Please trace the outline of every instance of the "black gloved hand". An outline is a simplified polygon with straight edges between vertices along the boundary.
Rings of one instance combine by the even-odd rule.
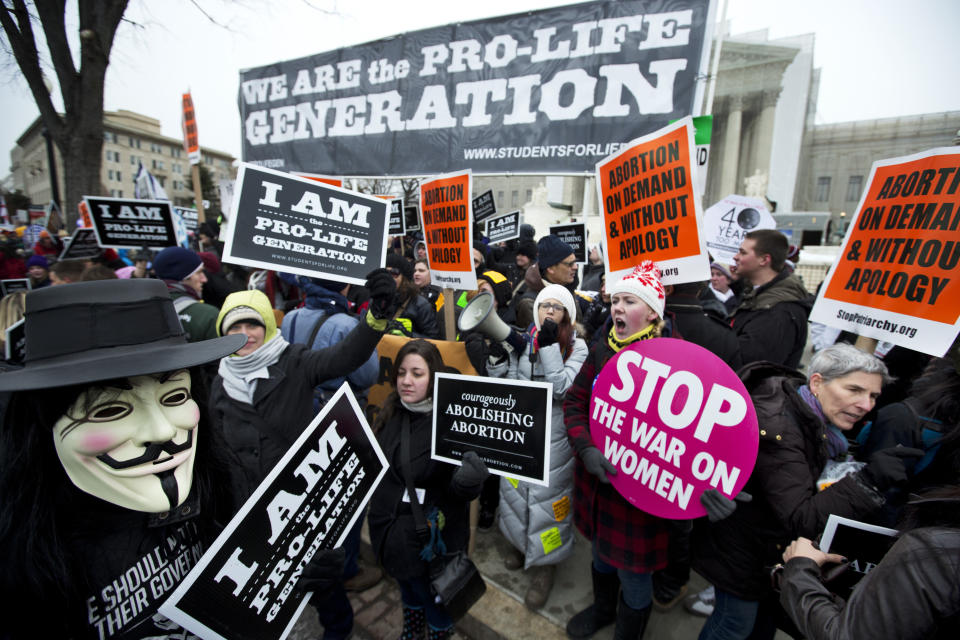
[[[369,310],[375,319],[386,319],[392,317],[398,307],[396,284],[393,278],[386,269],[377,269],[368,274],[365,286],[370,293]]]
[[[341,548],[319,550],[304,567],[296,588],[303,592],[314,592],[322,595],[342,581],[345,561],[345,550]]]
[[[537,342],[539,347],[542,348],[550,345],[556,343],[558,339],[559,327],[553,320],[546,318],[543,322],[537,336]]]
[[[472,331],[468,333],[462,333],[460,337],[462,341],[469,360],[479,375],[486,375],[486,359],[488,354],[488,350],[484,335],[476,331]]]
[[[733,514],[737,507],[737,502],[748,502],[752,501],[752,496],[748,493],[741,490],[732,501],[714,488],[708,488],[701,494],[700,499],[702,506],[706,509],[708,520],[712,523],[720,521],[728,517]]]
[[[454,474],[452,481],[461,491],[468,494],[475,492],[478,496],[484,482],[489,475],[489,471],[484,463],[474,451],[468,451],[463,454],[461,467]]]
[[[866,480],[881,492],[895,485],[905,483],[908,479],[906,465],[909,458],[918,458],[924,456],[925,452],[920,449],[897,446],[879,450],[870,457],[867,466],[863,468],[861,472]]]
[[[597,447],[593,446],[589,446],[580,452],[580,457],[583,462],[586,469],[605,483],[611,483],[607,475],[617,475],[617,468],[608,460],[603,455]]]
[[[509,355],[502,343],[494,341],[487,345],[488,354],[491,361],[498,364],[509,357]]]

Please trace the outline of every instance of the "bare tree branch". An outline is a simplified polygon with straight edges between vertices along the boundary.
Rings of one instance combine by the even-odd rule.
[[[212,24],[230,32],[235,32],[228,25],[222,24],[215,19],[205,10],[201,7],[197,0],[189,0],[199,12],[200,11]]]
[[[337,6],[335,2],[332,10],[325,9],[314,5],[308,0],[303,0],[304,4],[310,8],[323,14],[331,16],[341,16],[340,12],[337,10]]]

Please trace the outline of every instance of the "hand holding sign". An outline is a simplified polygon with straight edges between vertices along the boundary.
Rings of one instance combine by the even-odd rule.
[[[735,373],[715,355],[698,345],[676,339],[654,339],[635,343],[617,353],[603,368],[594,386],[590,404],[590,433],[599,453],[618,470],[609,481],[633,505],[657,516],[676,519],[687,519],[707,515],[707,509],[699,501],[700,494],[712,487],[728,498],[736,497],[746,483],[756,461],[759,438],[756,415],[747,391]]]
[[[396,293],[396,284],[393,278],[386,269],[377,269],[368,274],[366,286],[370,294],[370,302],[369,309],[374,318],[383,320],[392,317],[397,308]]]

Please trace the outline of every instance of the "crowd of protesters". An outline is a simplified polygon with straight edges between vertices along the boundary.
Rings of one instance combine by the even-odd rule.
[[[365,515],[378,564],[400,585],[404,623],[401,639],[451,637],[454,621],[433,599],[409,501],[416,498],[448,551],[467,548],[469,501],[479,498],[479,528],[499,530],[509,543],[504,568],[531,572],[525,604],[535,610],[546,606],[558,564],[572,561],[577,528],[591,546],[592,604],[572,616],[565,631],[570,638],[586,638],[613,624],[617,640],[640,639],[653,610],[665,611],[681,603],[693,614],[707,616],[700,639],[773,638],[778,628],[800,638],[951,638],[960,615],[960,348],[941,359],[891,349],[882,358],[851,346],[855,336],[833,334],[802,368],[813,299],[787,259],[792,248],[778,231],[748,232],[732,265],[711,262],[710,281],[663,286],[656,264],[644,262],[623,278],[606,279],[601,245],[591,245],[582,269],[568,244],[524,224],[519,239],[492,245],[476,229],[473,254],[479,288],[474,291],[445,291],[432,284],[422,237],[394,237],[383,269],[371,273],[365,286],[221,264],[219,228],[205,222],[192,249],[172,247],[159,251],[105,252],[94,260],[58,260],[60,242],[46,233],[28,256],[8,237],[0,248],[2,279],[28,278],[32,290],[110,279],[150,281],[165,290],[186,340],[207,357],[177,355],[161,370],[148,363],[66,379],[51,368],[45,383],[7,382],[0,468],[0,545],[15,559],[4,573],[0,595],[8,604],[35,601],[64,606],[64,615],[35,627],[63,637],[97,637],[83,619],[84,603],[71,600],[106,572],[87,566],[110,548],[80,549],[84,540],[23,527],[67,526],[91,497],[64,507],[70,495],[61,469],[19,449],[40,446],[37,430],[58,432],[62,416],[89,413],[90,395],[108,380],[121,379],[121,394],[168,382],[160,373],[189,369],[186,385],[203,413],[205,459],[225,463],[202,472],[200,536],[250,495],[327,400],[346,381],[362,407],[379,374],[376,345],[384,333],[408,337],[387,376],[393,387],[373,426],[390,466]],[[761,436],[756,466],[743,492],[732,500],[711,489],[701,499],[708,516],[691,522],[662,519],[633,507],[609,482],[616,469],[594,444],[589,427],[590,392],[604,363],[630,344],[660,337],[687,340],[708,349],[739,373],[756,407]],[[459,340],[479,375],[546,382],[553,386],[548,487],[490,475],[481,459],[469,452],[459,467],[430,459],[433,375],[446,367],[433,340]],[[819,580],[821,565],[843,562],[812,544],[832,514],[903,529],[904,535],[847,603],[836,601]],[[339,551],[321,553],[303,573],[328,640],[349,637],[354,617],[345,591],[367,589],[381,579],[382,569],[359,563],[360,521]],[[450,306],[455,319],[481,293],[490,294],[497,318],[511,329],[507,341],[445,325]],[[0,301],[1,330],[23,318],[25,292],[17,291]],[[701,593],[686,592],[692,568],[713,585]],[[555,527],[560,543],[547,552],[540,535]],[[82,305],[65,291],[43,299]],[[109,285],[96,285],[88,297],[111,296]],[[48,495],[19,487],[30,476]],[[212,488],[220,469],[230,469],[225,485]],[[42,389],[61,388],[43,408]],[[55,580],[64,566],[73,571],[62,585]],[[559,501],[568,504],[569,517],[553,508]],[[117,527],[138,527],[129,519],[117,518]],[[774,586],[770,573],[780,562],[779,582]],[[79,483],[61,454],[67,477]],[[91,510],[114,517],[103,504]]]

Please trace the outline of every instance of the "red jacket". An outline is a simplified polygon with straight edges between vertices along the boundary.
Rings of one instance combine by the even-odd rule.
[[[578,453],[575,469],[574,506],[575,524],[582,534],[592,542],[600,558],[611,566],[639,573],[648,573],[664,567],[667,562],[668,521],[649,514],[633,506],[610,484],[603,483],[585,468],[578,454],[587,447],[594,446],[589,430],[589,406],[592,387],[602,367],[615,353],[602,337],[592,348],[577,377],[567,392],[564,402],[565,423],[571,447]]]

